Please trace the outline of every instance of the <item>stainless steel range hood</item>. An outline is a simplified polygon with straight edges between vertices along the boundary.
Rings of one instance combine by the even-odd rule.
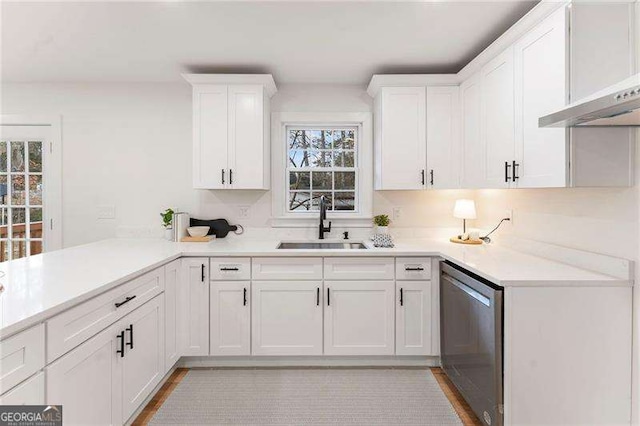
[[[633,127],[640,126],[640,74],[637,74],[577,102],[571,104],[559,111],[539,118],[539,127],[584,127],[588,126],[601,127]]]

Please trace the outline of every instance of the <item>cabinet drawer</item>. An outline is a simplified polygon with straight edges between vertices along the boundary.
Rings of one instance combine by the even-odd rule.
[[[322,258],[303,258],[285,257],[283,258],[254,258],[252,262],[252,279],[257,280],[313,280],[322,279]]]
[[[401,280],[431,280],[431,258],[425,257],[415,257],[413,258],[408,257],[404,258],[396,258],[396,279]]]
[[[162,292],[164,288],[164,267],[152,271],[68,310],[47,321],[47,361],[50,362],[77,346],[117,320]]]
[[[251,262],[250,258],[211,258],[210,263],[210,280],[249,280],[251,277]]]
[[[324,262],[324,275],[325,279],[336,280],[394,280],[394,262],[393,258],[326,258]]]
[[[30,376],[40,369],[44,367],[45,359],[45,338],[44,325],[40,324],[18,334],[1,341],[0,342],[0,394],[5,392]]]
[[[0,405],[39,405],[44,404],[44,372],[40,372],[23,383],[20,384],[0,397]]]

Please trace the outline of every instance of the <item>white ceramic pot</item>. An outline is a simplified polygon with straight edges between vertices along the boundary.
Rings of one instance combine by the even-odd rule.
[[[169,241],[173,241],[173,229],[171,228],[165,228],[164,234],[164,238]]]
[[[376,228],[375,233],[378,234],[385,234],[385,235],[389,234],[389,227],[387,226],[380,226],[376,225]]]

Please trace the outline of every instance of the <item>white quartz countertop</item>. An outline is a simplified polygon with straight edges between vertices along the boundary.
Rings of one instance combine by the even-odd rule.
[[[6,274],[0,281],[6,287],[0,296],[0,337],[4,337],[29,327],[135,277],[182,256],[248,257],[291,256],[303,257],[308,256],[328,257],[349,256],[440,256],[500,286],[631,286],[631,281],[599,273],[494,245],[470,246],[453,244],[444,239],[417,239],[397,240],[394,249],[374,248],[367,242],[368,250],[280,250],[276,248],[280,240],[236,237],[204,243],[174,243],[158,239],[112,239],[43,254],[0,264],[0,270]]]

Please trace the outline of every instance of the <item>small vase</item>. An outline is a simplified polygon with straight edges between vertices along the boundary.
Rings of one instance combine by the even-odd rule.
[[[165,228],[164,234],[164,238],[169,241],[173,241],[173,229],[171,228]]]
[[[381,234],[385,235],[389,234],[389,227],[387,226],[376,226],[376,234]]]

